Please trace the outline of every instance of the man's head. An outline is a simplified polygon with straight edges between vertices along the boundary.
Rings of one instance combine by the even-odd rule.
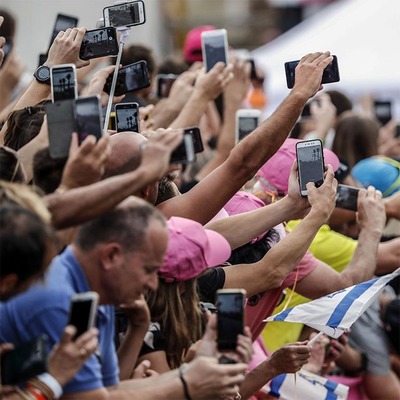
[[[55,255],[54,250],[53,234],[50,226],[43,222],[41,218],[29,210],[14,204],[8,204],[0,206],[0,261],[1,266],[0,277],[0,296],[1,300],[5,300],[22,292],[28,289],[31,284],[42,277],[52,257]]]
[[[156,208],[144,201],[134,197],[130,197],[113,210],[81,226],[76,237],[74,244],[77,256],[85,271],[92,289],[100,293],[101,303],[118,305],[124,303],[130,303],[138,298],[147,290],[156,290],[158,285],[157,273],[163,261],[168,239],[168,231],[164,217]]]

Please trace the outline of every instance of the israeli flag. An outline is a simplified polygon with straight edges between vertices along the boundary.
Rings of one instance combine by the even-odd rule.
[[[390,274],[361,283],[338,291],[305,304],[296,306],[268,318],[263,322],[270,321],[282,321],[302,323],[307,325],[334,338],[338,338],[342,333],[346,332],[357,319],[361,316],[377,297],[385,285],[400,274],[400,267],[397,270]]]

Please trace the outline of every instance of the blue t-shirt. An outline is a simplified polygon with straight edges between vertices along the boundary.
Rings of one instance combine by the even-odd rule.
[[[51,347],[58,342],[67,323],[71,297],[76,293],[86,292],[90,290],[86,276],[69,246],[63,253],[55,258],[46,274],[44,281],[33,286],[26,292],[7,301],[0,303],[0,341],[12,343],[18,345],[32,340],[45,333],[48,337]],[[96,325],[99,330],[99,352],[101,357],[94,355],[90,357],[78,373],[63,389],[65,393],[72,393],[93,390],[117,384],[119,375],[118,362],[114,344],[114,306],[98,306]]]

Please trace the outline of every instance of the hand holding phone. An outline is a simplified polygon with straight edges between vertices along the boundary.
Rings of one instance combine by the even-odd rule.
[[[76,333],[74,339],[78,337],[82,334],[87,331],[94,326],[95,322],[95,318],[97,313],[97,309],[99,298],[98,294],[96,292],[90,291],[91,292],[79,293],[72,297],[71,302],[68,321],[67,325],[72,325],[76,327]]]
[[[109,28],[104,28],[87,31],[84,36],[80,50],[80,59],[84,60],[88,60],[101,57],[110,56],[114,56],[118,54],[119,48],[116,31],[115,27],[107,27]]]
[[[333,54],[333,61],[324,69],[321,83],[323,84],[328,83],[339,82],[340,80],[337,56]],[[295,70],[300,60],[295,60],[297,61],[292,61],[284,63],[287,85],[288,88],[291,89],[294,87],[295,79]]]
[[[96,95],[95,96],[79,97],[75,102],[75,108],[74,112],[75,116],[75,125],[76,131],[78,135],[79,143],[80,144],[85,140],[87,136],[94,135],[97,139],[101,138],[103,133],[102,122],[102,112],[101,105],[100,96]]]
[[[244,310],[246,295],[245,289],[221,289],[217,291],[216,303],[217,309],[217,345],[219,351],[230,350],[236,349],[238,335],[244,333]]]
[[[216,29],[218,30],[205,31],[201,33],[203,60],[206,67],[207,72],[211,70],[216,63],[220,62],[224,62],[226,66],[228,62],[228,48],[227,33],[226,29]]]
[[[314,140],[301,141],[296,143],[296,155],[298,167],[298,171],[300,188],[300,192],[303,197],[308,195],[308,191],[306,185],[310,182],[314,182],[315,186],[318,187],[322,185],[324,180],[324,161],[322,141],[318,139]]]
[[[184,164],[194,162],[195,158],[194,148],[192,135],[189,133],[185,133],[182,141],[171,154],[170,161],[171,164],[176,163],[180,163]]]
[[[357,211],[358,195],[360,188],[339,184],[337,188],[336,203],[336,207],[345,209],[353,211]]]
[[[52,45],[53,44],[54,40],[60,31],[64,31],[65,32],[68,28],[72,28],[76,27],[78,23],[78,19],[77,17],[61,14],[57,14],[56,20],[54,26],[50,42],[47,53]]]

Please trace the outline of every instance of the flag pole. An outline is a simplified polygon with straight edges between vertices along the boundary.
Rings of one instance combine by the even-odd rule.
[[[323,332],[320,331],[318,334],[309,341],[308,345],[311,346],[323,335]]]

